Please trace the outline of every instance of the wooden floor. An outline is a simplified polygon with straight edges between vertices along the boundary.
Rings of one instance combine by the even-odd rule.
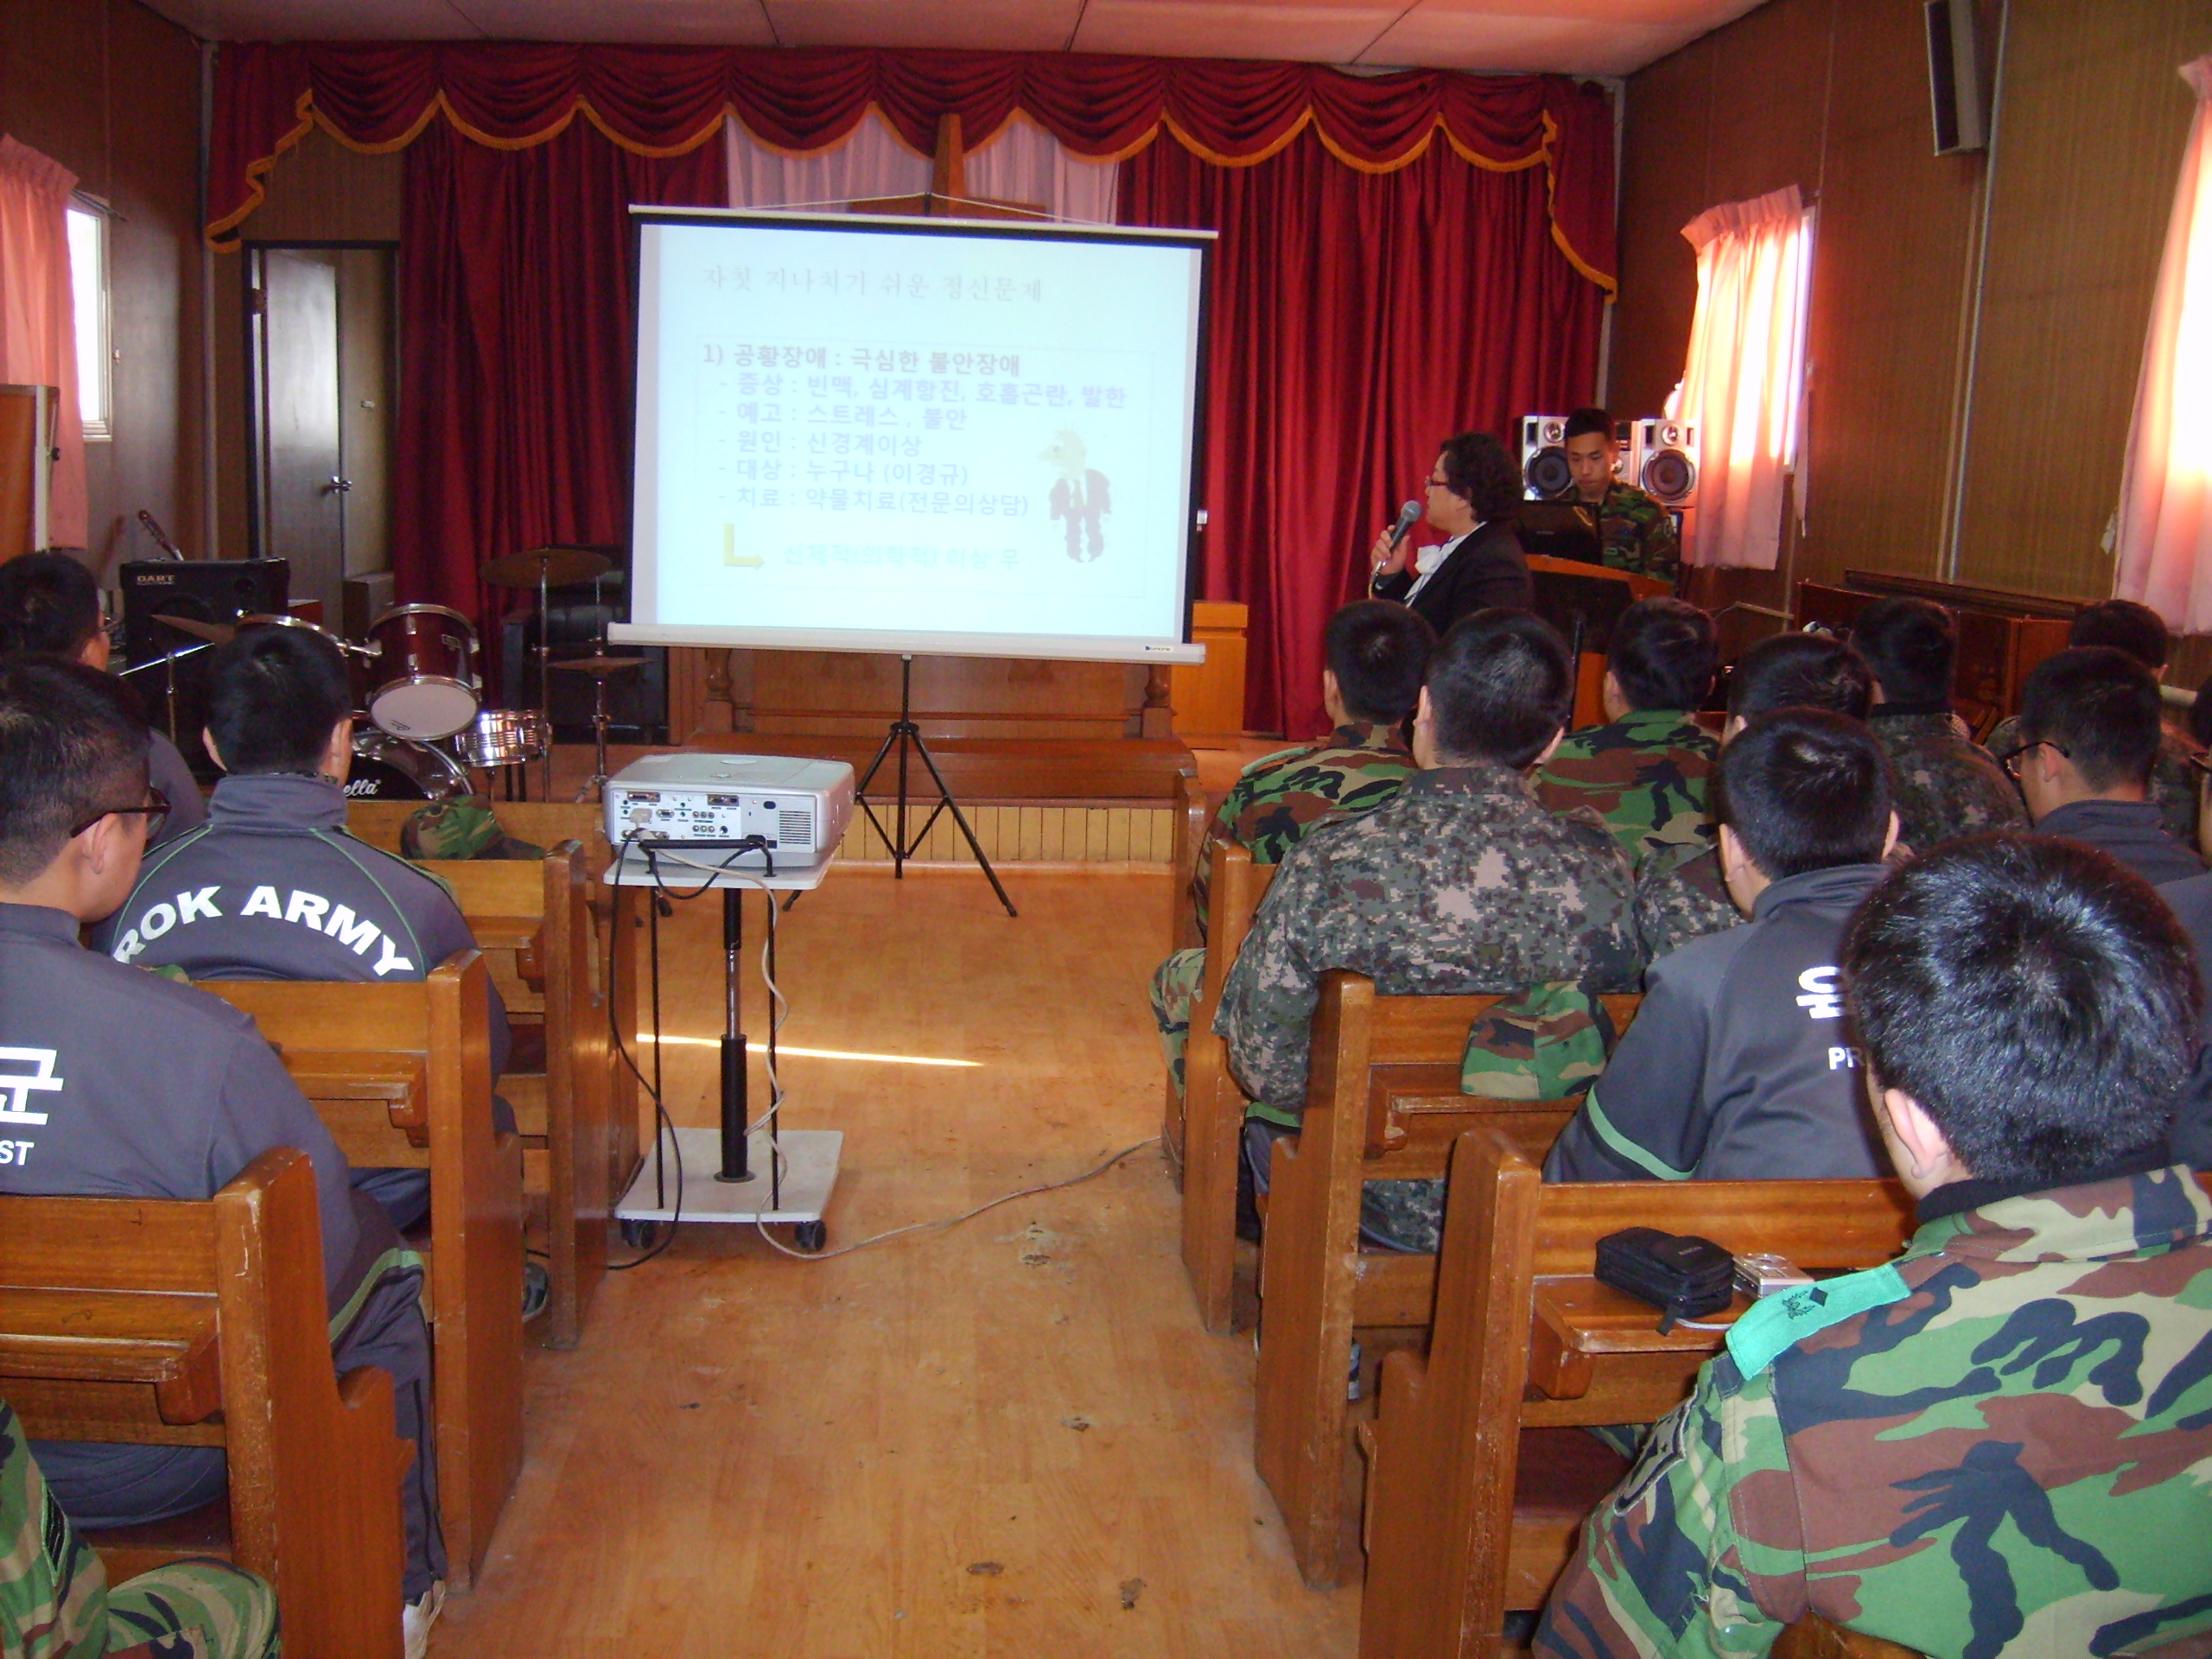
[[[1304,1589],[1250,1460],[1252,1343],[1199,1330],[1175,1248],[1177,1198],[1155,1142],[1087,1185],[1016,1201],[962,1225],[814,1262],[778,1256],[752,1230],[686,1227],[662,1258],[607,1281],[581,1351],[530,1358],[526,1461],[478,1590],[448,1603],[433,1659],[617,1654],[871,1659],[882,1656],[1261,1656],[1326,1659],[1356,1651],[1358,1592]],[[904,1224],[957,1214],[1001,1193],[1074,1175],[1158,1130],[1161,1071],[1142,987],[1165,943],[1166,876],[1023,874],[1008,880],[1021,917],[1007,919],[978,874],[839,872],[783,919],[780,974],[791,1005],[782,1040],[815,1051],[963,1062],[956,1065],[794,1056],[785,1062],[787,1123],[846,1132],[846,1163],[829,1217],[830,1249]],[[702,1039],[720,1029],[720,906],[709,898],[664,925],[669,1031]],[[679,1122],[710,1122],[713,1049],[672,1049],[668,1096]],[[747,984],[748,1029],[758,1040],[764,996]]]

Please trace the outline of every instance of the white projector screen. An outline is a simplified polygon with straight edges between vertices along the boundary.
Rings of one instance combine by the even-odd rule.
[[[1208,233],[1133,232],[983,221],[640,209],[632,620],[612,630],[621,642],[1169,662],[1202,661],[1187,628]]]

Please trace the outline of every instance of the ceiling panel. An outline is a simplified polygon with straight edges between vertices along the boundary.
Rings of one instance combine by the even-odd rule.
[[[620,43],[771,46],[777,43],[759,0],[447,0],[489,37]]]
[[[446,0],[156,0],[153,8],[204,39],[311,40],[479,38],[484,32]]]
[[[1058,51],[1065,48],[1082,10],[1081,0],[766,0],[780,43],[787,47],[864,46]]]
[[[1358,5],[1335,0],[1088,0],[1074,46],[1077,51],[1190,57],[1237,58],[1333,63],[1351,62],[1405,10],[1404,3]]]

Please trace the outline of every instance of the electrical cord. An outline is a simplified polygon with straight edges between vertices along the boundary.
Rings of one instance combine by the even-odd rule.
[[[658,1089],[647,1079],[630,1052],[621,1030],[616,988],[619,956],[616,919],[611,916],[606,941],[607,965],[604,976],[608,1029],[617,1053],[653,1104],[657,1141],[664,1136],[676,1160],[677,1202],[664,1235],[642,1254],[628,1261],[607,1264],[608,1272],[630,1270],[654,1259],[671,1244],[681,1215],[683,1171],[682,1151]],[[658,895],[655,890],[652,901],[658,902]]]

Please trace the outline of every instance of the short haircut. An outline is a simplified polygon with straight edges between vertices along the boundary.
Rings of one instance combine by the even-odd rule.
[[[1920,704],[1946,702],[1953,692],[1957,631],[1949,613],[1939,604],[1920,598],[1894,596],[1878,599],[1861,611],[1852,629],[1852,640],[1890,702]]]
[[[1615,624],[1610,638],[1607,663],[1631,709],[1694,710],[1702,706],[1711,690],[1718,667],[1717,634],[1710,616],[1699,607],[1675,598],[1660,596],[1641,600],[1628,607]]]
[[[1828,710],[1789,707],[1763,715],[1746,726],[1721,752],[1714,779],[1715,811],[1770,881],[1842,865],[1876,863],[1882,858],[1891,819],[1892,792],[1887,760],[1877,740],[1861,722]]]
[[[1441,470],[1449,490],[1468,502],[1478,520],[1485,522],[1513,517],[1522,499],[1522,478],[1519,464],[1497,439],[1486,432],[1467,431],[1447,439],[1440,446]]]
[[[1435,743],[1442,759],[1487,760],[1516,770],[1529,766],[1568,721],[1574,692],[1574,678],[1566,645],[1552,626],[1531,612],[1491,608],[1465,616],[1448,631],[1430,659],[1427,683],[1434,715]]]
[[[1976,1178],[2048,1187],[2068,1185],[2164,1140],[2175,1092],[2192,1065],[2200,987],[2191,942],[2157,892],[2104,853],[2063,839],[2003,832],[1948,842],[1891,873],[1861,906],[1847,937],[1843,965],[1855,1026],[1879,1081],[1917,1100]]]
[[[346,664],[336,645],[320,632],[299,626],[259,626],[241,628],[231,641],[217,648],[211,659],[207,681],[207,724],[226,770],[233,774],[316,771],[336,724],[352,712],[353,702]]]
[[[2091,789],[2101,791],[2124,783],[2146,785],[2161,747],[2161,696],[2153,672],[2131,654],[2109,646],[2084,646],[2060,652],[2037,664],[2024,682],[2018,728],[2024,743],[2050,742],[2063,751]]]
[[[27,553],[0,565],[0,652],[35,652],[68,657],[78,656],[103,625],[99,586],[91,571],[79,560],[58,550]]]
[[[1794,632],[1776,635],[1753,646],[1738,661],[1729,678],[1728,714],[1748,720],[1775,709],[1785,707],[1814,707],[1864,720],[1872,700],[1872,677],[1864,659],[1851,645],[1830,635]]]
[[[2168,662],[2170,644],[2166,625],[2157,612],[2136,601],[2115,599],[2086,607],[2076,614],[2069,628],[2069,645],[2076,646],[2106,646],[2124,652],[2155,672]]]
[[[1349,714],[1374,724],[1396,724],[1414,710],[1436,639],[1427,620],[1403,605],[1387,601],[1366,600],[1346,604],[1332,616],[1325,631],[1326,662],[1337,680],[1339,695]]]
[[[0,659],[0,880],[18,887],[45,871],[62,851],[72,830],[88,818],[144,799],[149,733],[127,688],[113,677],[60,656],[24,654]]]
[[[1616,426],[1607,410],[1595,406],[1586,406],[1574,410],[1567,416],[1563,431],[1563,442],[1569,442],[1580,436],[1596,434],[1602,435],[1609,444],[1616,442]]]

